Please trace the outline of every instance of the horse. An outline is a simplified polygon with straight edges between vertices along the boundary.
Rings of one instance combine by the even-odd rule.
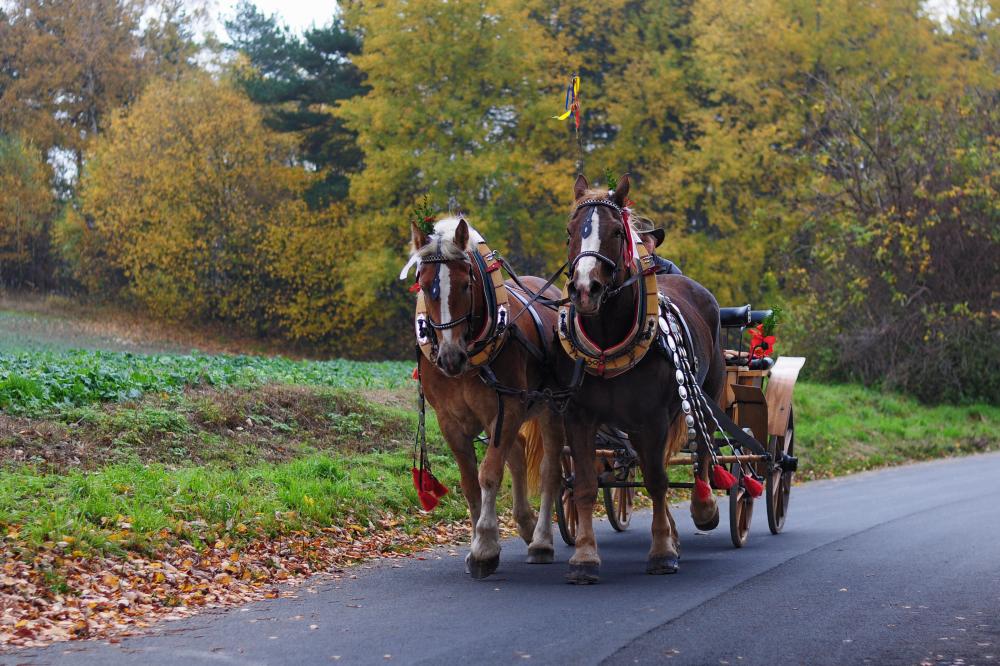
[[[565,342],[571,325],[590,346],[586,378],[565,412],[565,431],[575,463],[574,497],[579,518],[575,549],[566,578],[572,584],[589,584],[599,581],[600,560],[591,519],[598,488],[594,444],[598,425],[607,424],[626,432],[639,459],[645,487],[653,503],[652,540],[646,563],[647,574],[670,574],[679,571],[680,542],[666,499],[669,482],[664,464],[696,432],[689,428],[687,393],[679,385],[669,352],[662,353],[650,345],[657,324],[665,324],[654,301],[652,314],[641,301],[652,267],[645,269],[633,258],[641,252],[627,219],[628,174],[618,180],[614,190],[591,188],[582,174],[574,184],[574,200],[568,224],[568,279],[565,292],[573,305],[560,313],[560,331],[564,349],[581,356]],[[655,287],[678,307],[687,326],[696,367],[700,368],[697,381],[706,395],[719,400],[724,390],[725,368],[720,339],[719,305],[711,292],[684,275],[661,275],[655,277]],[[714,495],[710,491],[692,499],[691,514],[698,529],[713,529],[720,521]],[[702,445],[696,472],[703,482],[709,483],[710,455]],[[571,354],[561,354],[557,363],[557,380],[565,382],[572,368]],[[624,349],[628,352],[615,358],[626,363],[610,373],[605,352]],[[650,319],[640,323],[640,310]]]
[[[462,217],[450,217],[435,223],[430,234],[412,223],[412,258],[403,272],[404,277],[412,264],[417,264],[418,308],[415,325],[417,341],[421,349],[418,370],[424,394],[436,413],[440,428],[459,467],[462,491],[469,507],[473,536],[466,562],[467,571],[477,580],[491,575],[499,565],[500,541],[496,511],[496,497],[502,481],[504,462],[511,469],[514,513],[520,535],[528,545],[528,563],[551,563],[554,558],[551,508],[555,497],[563,438],[561,420],[550,411],[538,389],[549,386],[556,314],[547,308],[530,307],[534,293],[527,293],[512,281],[499,280],[500,264],[479,233]],[[540,516],[536,520],[529,503],[527,485],[529,470],[542,479]],[[478,471],[474,438],[485,430],[491,438]],[[519,278],[529,290],[537,291],[546,286],[538,277]],[[546,295],[558,297],[558,292],[550,287]],[[526,456],[533,469],[526,469]]]

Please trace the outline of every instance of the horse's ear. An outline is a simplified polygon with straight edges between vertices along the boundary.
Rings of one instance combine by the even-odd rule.
[[[624,207],[626,204],[630,186],[630,178],[628,173],[622,175],[615,186],[613,200],[619,206]]]
[[[424,232],[415,222],[411,221],[411,230],[412,248],[415,252],[427,244],[428,240],[427,236]]]
[[[463,250],[467,247],[469,240],[469,230],[467,222],[464,218],[461,217],[454,234],[454,241],[457,246]]]
[[[588,181],[584,175],[580,174],[577,178],[574,187],[574,199],[580,199],[583,195],[586,190],[589,189],[589,185]]]

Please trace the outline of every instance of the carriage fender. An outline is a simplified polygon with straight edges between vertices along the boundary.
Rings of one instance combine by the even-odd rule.
[[[770,373],[766,389],[766,395],[768,415],[768,434],[780,437],[784,436],[787,430],[792,406],[792,397],[794,386],[800,371],[804,364],[806,359],[802,357],[781,356],[777,360]]]

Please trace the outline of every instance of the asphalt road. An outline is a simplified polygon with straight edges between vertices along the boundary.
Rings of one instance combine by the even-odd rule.
[[[681,571],[673,576],[644,575],[644,558],[649,543],[648,514],[637,515],[629,532],[618,534],[601,524],[598,538],[603,560],[601,584],[579,588],[562,582],[570,549],[558,544],[555,565],[524,565],[525,547],[519,542],[505,542],[500,571],[482,582],[465,575],[461,556],[443,551],[396,566],[380,564],[357,570],[357,578],[316,585],[315,592],[161,625],[157,634],[129,639],[119,644],[76,643],[0,656],[4,664],[271,664],[388,663],[733,664],[1000,664],[1000,455],[994,454],[911,466],[794,487],[786,532],[776,537],[768,533],[763,503],[759,503],[749,543],[739,551],[730,545],[725,511],[719,530],[697,536],[685,509],[676,509],[682,541]]]

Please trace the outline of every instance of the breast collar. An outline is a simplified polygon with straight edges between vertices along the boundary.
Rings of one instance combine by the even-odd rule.
[[[497,256],[484,241],[477,243],[475,249],[466,253],[481,277],[484,302],[484,321],[479,333],[467,346],[470,369],[478,368],[490,362],[499,352],[507,338],[509,316],[508,295]],[[417,296],[415,312],[415,332],[417,343],[422,353],[431,363],[435,363],[438,353],[437,336],[433,333],[433,328],[446,328],[456,325],[459,320],[434,324],[428,314],[424,292],[420,291]],[[444,263],[446,259],[438,254],[420,260],[422,264]]]
[[[587,336],[579,320],[579,316],[568,296],[568,280],[562,294],[567,303],[559,308],[559,339],[564,350],[574,361],[583,359],[586,373],[604,378],[612,378],[623,374],[637,365],[645,355],[654,339],[659,315],[659,295],[653,259],[642,244],[637,244],[632,266],[644,276],[635,282],[639,287],[635,305],[635,315],[632,325],[623,340],[606,348],[602,348]]]

